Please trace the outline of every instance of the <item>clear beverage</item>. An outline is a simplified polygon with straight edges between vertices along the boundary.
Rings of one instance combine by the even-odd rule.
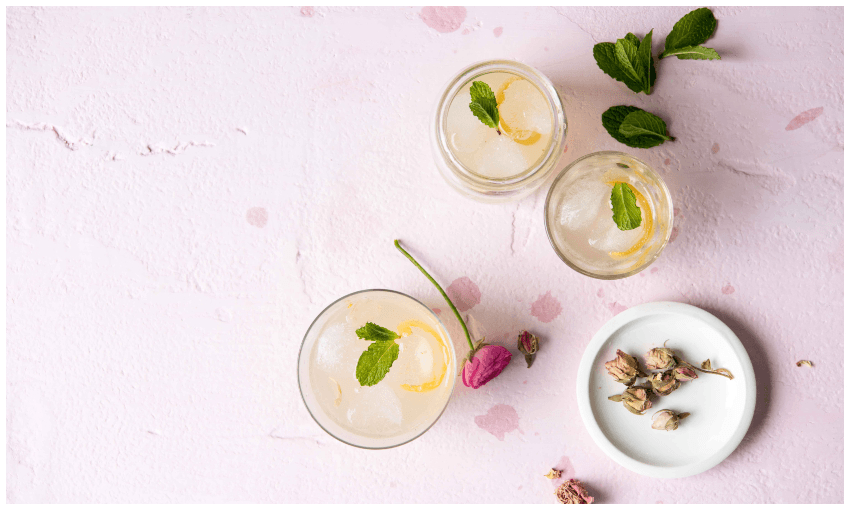
[[[581,158],[570,165],[556,178],[550,190],[545,207],[546,226],[551,244],[560,257],[572,268],[586,275],[604,279],[621,278],[635,274],[650,265],[660,254],[670,237],[673,219],[673,209],[669,191],[661,178],[645,163],[624,153],[616,152],[599,152]],[[627,184],[635,195],[641,212],[641,226],[632,230],[621,231],[614,221],[610,197],[613,186],[621,182]]]
[[[370,290],[356,293],[338,300],[322,312],[307,332],[299,357],[299,384],[308,410],[321,427],[342,442],[366,448],[385,448],[400,445],[421,435],[435,422],[446,406],[454,386],[456,365],[451,339],[441,322],[431,310],[413,298],[397,292],[382,290]],[[355,330],[371,322],[399,333],[399,354],[386,376],[374,386],[361,386],[354,373],[360,356],[372,343],[357,337]]]
[[[463,71],[451,81],[439,99],[432,129],[432,145],[436,161],[441,174],[452,187],[469,197],[488,202],[515,200],[526,196],[539,186],[556,165],[565,147],[567,123],[560,97],[551,82],[535,69],[513,61],[490,61],[474,65]],[[470,89],[474,81],[486,82],[496,96],[500,116],[499,129],[487,127],[470,110]]]

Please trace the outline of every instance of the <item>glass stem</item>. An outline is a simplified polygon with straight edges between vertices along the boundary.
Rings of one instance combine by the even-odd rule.
[[[400,245],[399,240],[395,240],[394,243],[396,248],[414,264],[439,291],[454,313],[462,327],[471,350],[475,349],[466,325],[460,314],[444,290],[416,260],[405,250]]]

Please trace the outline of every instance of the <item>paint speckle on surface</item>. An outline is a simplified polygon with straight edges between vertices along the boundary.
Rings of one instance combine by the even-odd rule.
[[[446,292],[459,312],[464,312],[472,308],[480,302],[481,293],[477,285],[468,277],[464,276],[453,281],[446,290]]]
[[[795,130],[812,121],[821,115],[824,109],[823,107],[817,107],[801,113],[792,119],[784,130],[788,131]]]
[[[605,296],[605,293],[603,288],[599,288],[596,295],[601,298]]]
[[[728,295],[732,294],[735,292],[735,288],[730,284],[726,284],[721,290],[723,294]]]
[[[461,25],[466,18],[467,12],[464,7],[424,7],[420,12],[420,17],[426,25],[441,33],[448,33],[456,31]]]
[[[432,308],[432,310],[434,313],[439,315],[441,313],[441,309],[439,308]]]
[[[665,166],[666,165],[670,165],[671,160],[668,158],[667,157],[664,161]]]
[[[620,313],[628,309],[629,308],[616,302],[612,302],[607,305],[608,309],[615,315]]]
[[[462,35],[469,35],[467,34],[471,33],[470,29],[466,28],[462,31]]]
[[[720,148],[720,147],[719,143],[714,143],[711,148],[711,150],[712,154],[716,154],[719,152]]]
[[[565,144],[564,148],[563,153],[566,153],[568,150],[568,144]]]
[[[304,17],[313,17],[315,13],[314,7],[306,6],[305,7],[301,7],[300,12],[300,14]]]
[[[493,29],[493,33],[496,38],[497,36],[497,38],[501,36],[503,32],[503,27],[500,26]]]
[[[266,226],[268,219],[268,213],[266,209],[262,207],[255,207],[248,210],[246,214],[246,218],[249,224],[259,228],[262,228]]]
[[[549,47],[547,46],[548,47],[544,47],[544,51],[548,51],[547,52],[549,51]]]
[[[654,267],[650,269],[650,274],[653,274],[659,271],[659,268],[655,267]]]
[[[489,409],[485,415],[476,416],[474,420],[477,426],[493,435],[502,442],[506,434],[518,429],[519,423],[519,418],[517,412],[512,406],[504,404],[497,404]]]
[[[570,459],[566,456],[562,456],[558,462],[553,468],[562,471],[561,477],[556,479],[551,480],[553,486],[557,486],[561,484],[565,481],[575,477],[575,470],[571,463]]]
[[[550,322],[560,315],[562,308],[560,303],[556,298],[552,296],[550,292],[547,292],[543,295],[539,296],[537,300],[531,305],[531,315],[537,318],[542,322],[546,323]]]
[[[679,231],[679,227],[674,226],[671,230],[671,233],[669,241],[671,243],[678,237]]]

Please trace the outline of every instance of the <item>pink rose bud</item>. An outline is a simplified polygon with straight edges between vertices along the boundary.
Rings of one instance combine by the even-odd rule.
[[[680,386],[680,381],[675,376],[672,370],[654,373],[649,379],[654,393],[659,396],[665,396],[670,394]]]
[[[589,495],[581,482],[574,479],[570,479],[559,486],[555,494],[560,502],[566,504],[593,504],[594,498]]]
[[[652,348],[645,356],[645,361],[648,370],[666,370],[675,366],[674,352],[670,349],[666,348]]]
[[[673,369],[675,380],[684,382],[689,381],[696,379],[698,375],[695,370],[688,367],[681,366]]]
[[[500,374],[509,363],[511,359],[512,355],[505,347],[494,345],[484,345],[477,350],[471,358],[464,364],[462,374],[462,380],[465,386],[476,389],[482,386]]]
[[[636,359],[628,354],[618,349],[616,358],[603,364],[610,374],[619,382],[628,386],[633,384],[637,378],[646,376],[640,368]]]
[[[656,430],[669,431],[675,430],[678,428],[680,420],[690,415],[690,413],[682,413],[680,414],[668,409],[664,409],[654,414],[652,428]]]
[[[529,369],[533,363],[534,355],[538,350],[539,346],[539,339],[534,335],[527,331],[522,331],[518,337],[518,349],[524,356]]]

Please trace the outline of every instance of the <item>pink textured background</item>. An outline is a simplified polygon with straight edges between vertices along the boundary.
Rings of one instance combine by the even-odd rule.
[[[637,96],[596,69],[591,45],[655,28],[657,55],[665,35],[688,8],[409,8],[387,9],[295,7],[274,9],[7,9],[7,422],[7,500],[11,502],[372,502],[553,502],[553,483],[542,476],[553,465],[584,481],[599,502],[843,502],[843,486],[843,89],[844,9],[713,8],[720,25],[709,44],[724,56],[721,62],[661,60],[654,93]],[[560,166],[601,148],[632,151],[660,171],[672,192],[676,210],[675,238],[651,269],[623,281],[601,282],[570,271],[550,249],[543,227],[545,188],[519,203],[484,205],[462,198],[439,180],[425,132],[436,96],[452,74],[472,62],[499,57],[521,60],[549,75],[563,96],[569,121],[568,150]],[[724,463],[698,476],[672,481],[648,479],[617,466],[591,442],[575,408],[575,373],[580,356],[593,333],[619,310],[656,299],[689,302],[716,314],[739,335],[755,364],[759,392],[755,419],[742,444]],[[321,308],[346,292],[375,287],[398,289],[439,308],[453,332],[460,331],[435,290],[391,245],[398,236],[440,281],[462,296],[489,339],[515,351],[514,361],[501,376],[476,392],[460,386],[437,426],[421,438],[395,450],[372,452],[348,447],[325,435],[307,414],[296,388],[296,356],[303,333]],[[648,150],[628,150],[610,138],[598,120],[602,111],[615,104],[637,105],[663,116],[677,141]],[[515,350],[515,333],[524,327],[542,337],[540,354],[530,370]],[[812,359],[814,369],[795,367],[797,359]]]

